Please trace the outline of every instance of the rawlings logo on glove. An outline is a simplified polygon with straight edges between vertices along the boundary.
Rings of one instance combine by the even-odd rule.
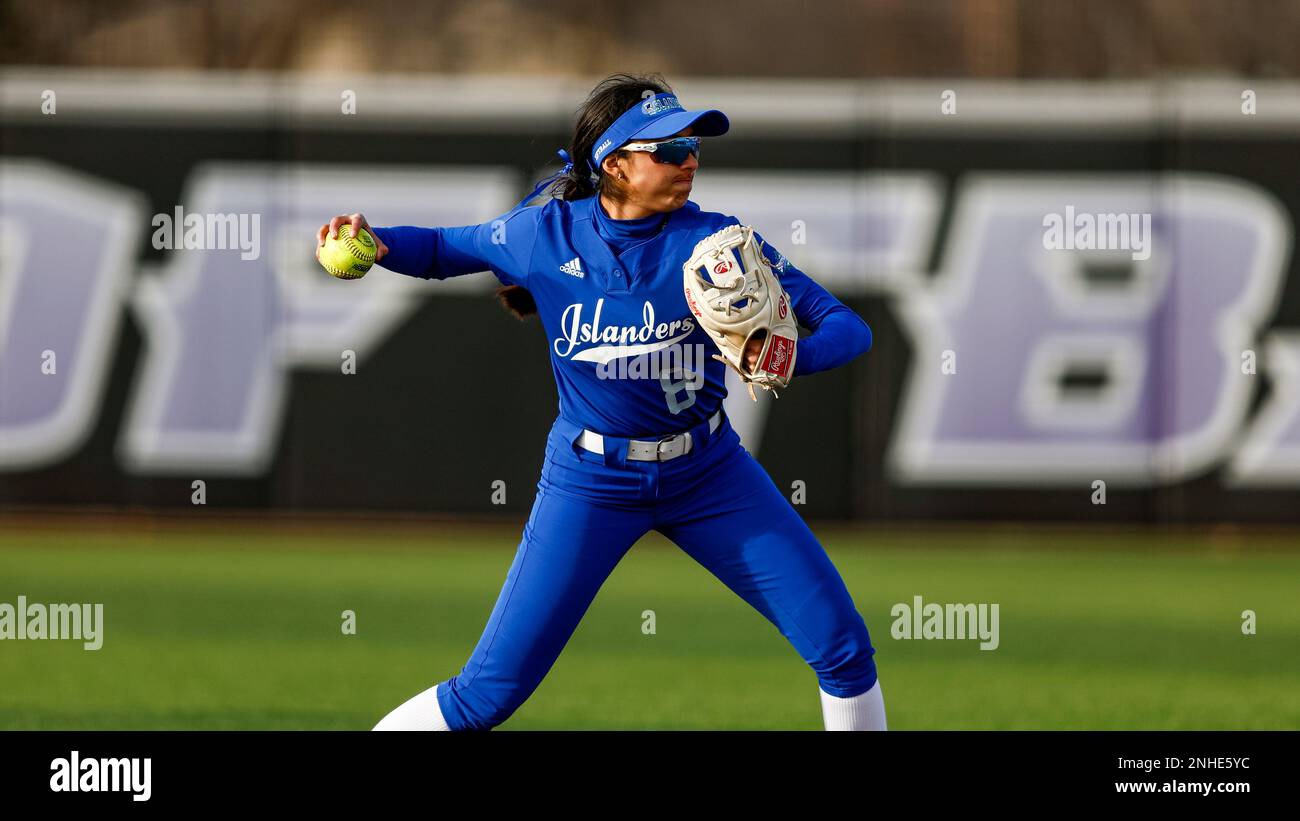
[[[788,297],[771,265],[764,255],[751,227],[733,224],[701,240],[683,266],[685,296],[689,307],[722,353],[713,357],[732,368],[746,384],[752,399],[756,401],[755,384],[779,397],[775,389],[787,387],[793,374],[798,336],[797,324]],[[761,341],[757,364],[751,373],[747,368],[745,352],[752,339]]]

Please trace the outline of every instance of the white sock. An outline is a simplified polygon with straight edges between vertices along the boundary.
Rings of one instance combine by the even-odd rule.
[[[411,698],[385,716],[372,730],[377,731],[449,731],[450,729],[444,719],[436,696],[437,684]]]
[[[842,698],[827,693],[819,688],[824,719],[825,729],[829,731],[870,730],[886,730],[886,717],[879,680],[867,691],[854,697]]]

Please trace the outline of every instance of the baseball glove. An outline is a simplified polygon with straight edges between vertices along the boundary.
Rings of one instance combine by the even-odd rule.
[[[689,307],[722,353],[713,357],[732,368],[746,385],[753,400],[757,401],[754,389],[755,384],[779,397],[776,388],[786,388],[793,374],[798,336],[797,324],[789,299],[770,263],[763,255],[759,240],[749,226],[731,225],[699,241],[683,267],[685,296]],[[748,372],[744,357],[747,343],[752,339],[762,340],[762,346],[754,372]]]

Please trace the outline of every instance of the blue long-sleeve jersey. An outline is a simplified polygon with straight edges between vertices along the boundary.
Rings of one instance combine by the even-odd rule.
[[[691,200],[672,213],[657,236],[617,255],[595,230],[595,196],[571,202],[553,198],[543,205],[517,208],[494,220],[479,225],[427,228],[404,226],[373,229],[390,251],[378,264],[399,273],[436,280],[490,269],[503,284],[524,286],[531,292],[550,343],[550,357],[558,388],[560,414],[586,428],[610,436],[653,437],[689,428],[714,414],[726,396],[725,365],[709,356],[670,358],[668,349],[680,346],[713,353],[717,350],[688,308],[682,285],[682,265],[700,239],[740,220],[731,216],[702,210]],[[869,349],[873,335],[864,320],[757,236],[789,296],[796,319],[812,333],[799,340],[794,375],[798,377],[841,365]],[[645,355],[659,358],[644,368],[615,367],[622,361]],[[689,373],[659,366],[685,362]]]

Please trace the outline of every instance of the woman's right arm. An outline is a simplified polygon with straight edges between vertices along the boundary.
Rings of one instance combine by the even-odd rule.
[[[489,270],[493,271],[503,283],[525,285],[527,258],[535,231],[526,237],[521,230],[529,221],[514,221],[515,213],[488,223],[466,226],[429,228],[410,226],[372,228],[361,213],[335,217],[318,231],[318,252],[328,232],[332,236],[339,226],[348,224],[368,230],[377,241],[376,261],[392,271],[417,277],[438,279]]]

